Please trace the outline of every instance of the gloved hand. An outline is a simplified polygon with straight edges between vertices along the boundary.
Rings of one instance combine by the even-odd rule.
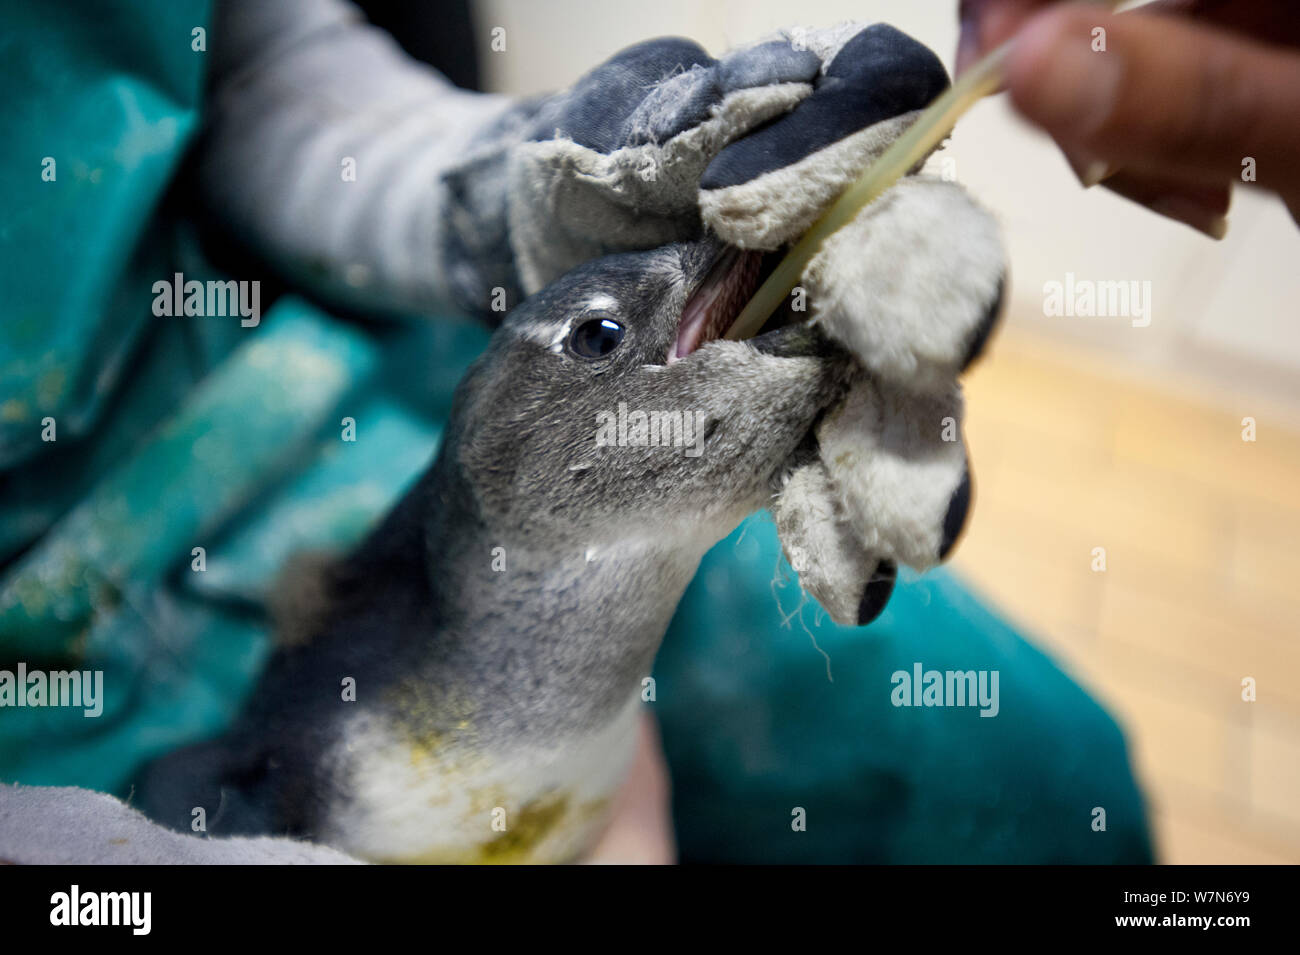
[[[813,322],[858,359],[858,369],[842,402],[826,414],[817,429],[818,458],[795,469],[772,507],[785,553],[804,586],[840,624],[866,624],[885,608],[900,562],[920,571],[947,557],[965,522],[972,497],[969,465],[961,431],[963,405],[957,377],[982,350],[1001,308],[1005,259],[996,222],[955,184],[919,174],[905,177],[828,240],[803,275]]]
[[[196,153],[198,180],[210,214],[299,284],[326,300],[354,307],[433,311],[449,299],[463,309],[490,317],[591,256],[694,237],[706,223],[734,244],[771,248],[802,231],[816,202],[787,202],[782,194],[793,179],[808,199],[826,199],[875,156],[948,82],[941,63],[928,49],[887,26],[844,25],[830,30],[792,32],[715,60],[687,39],[654,40],[625,49],[560,93],[526,100],[466,93],[412,59],[343,0],[222,0],[215,9],[205,136]]]
[[[948,82],[943,66],[929,50],[888,25],[847,24],[830,30],[793,32],[713,59],[690,40],[671,38],[648,41],[626,49],[586,74],[571,88],[540,103],[524,143],[504,143],[495,166],[477,157],[448,176],[454,196],[505,196],[509,240],[522,292],[530,294],[580,263],[608,252],[651,247],[697,235],[702,220],[727,241],[745,247],[774,248],[799,234],[810,224],[809,214],[883,150],[907,124],[912,114],[939,94]],[[468,206],[453,217],[471,233],[492,215]],[[474,183],[485,175],[505,175],[505,189],[486,192]],[[783,197],[795,181],[803,193],[796,203]]]

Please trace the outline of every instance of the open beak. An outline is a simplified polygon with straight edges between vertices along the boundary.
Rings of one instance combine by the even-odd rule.
[[[782,259],[785,249],[767,252],[742,250],[711,239],[692,247],[683,257],[684,272],[694,279],[694,287],[682,309],[676,339],[670,347],[667,365],[686,358],[707,343],[724,338],[736,321],[744,307]],[[824,336],[815,325],[804,320],[809,316],[801,309],[796,313],[789,298],[747,342],[758,351],[778,357],[845,357],[841,349]]]
[[[721,339],[735,321],[743,307],[759,286],[764,276],[765,253],[722,246],[707,272],[688,299],[681,314],[678,333],[672,352],[668,357],[669,363],[682,359],[707,342]]]

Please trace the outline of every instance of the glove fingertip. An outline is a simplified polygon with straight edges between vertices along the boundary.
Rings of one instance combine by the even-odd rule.
[[[760,176],[786,168],[864,129],[925,107],[948,86],[948,76],[937,56],[927,47],[891,26],[878,23],[859,32],[842,47],[817,81],[813,94],[786,117],[730,144],[712,160],[700,182],[703,190],[722,189],[750,182]]]
[[[790,82],[812,82],[821,68],[821,61],[813,51],[796,49],[785,41],[777,40],[750,47],[727,56],[718,64],[719,82],[724,93],[755,87]]]
[[[865,588],[858,609],[858,625],[863,626],[876,620],[884,610],[893,592],[897,575],[897,566],[891,561],[881,560]]]
[[[972,493],[970,471],[967,466],[960,483],[954,491],[944,518],[942,538],[938,554],[941,561],[947,558],[964,529],[969,512]]]

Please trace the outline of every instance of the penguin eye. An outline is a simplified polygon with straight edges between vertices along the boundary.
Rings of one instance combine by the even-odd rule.
[[[604,358],[620,345],[624,336],[624,327],[614,320],[607,318],[593,318],[582,322],[573,329],[569,338],[569,350],[579,358],[591,360]]]

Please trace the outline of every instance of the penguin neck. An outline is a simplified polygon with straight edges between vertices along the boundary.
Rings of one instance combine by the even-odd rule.
[[[358,555],[361,562],[380,570],[385,579],[376,582],[376,612],[401,615],[388,632],[401,646],[395,649],[434,684],[453,684],[478,705],[495,711],[527,709],[532,703],[545,711],[546,731],[563,731],[566,725],[588,728],[614,716],[641,687],[677,605],[710,542],[690,539],[683,545],[681,536],[620,533],[566,538],[570,543],[556,544],[556,535],[530,533],[527,527],[501,528],[483,518],[468,484],[441,460],[407,496]]]

